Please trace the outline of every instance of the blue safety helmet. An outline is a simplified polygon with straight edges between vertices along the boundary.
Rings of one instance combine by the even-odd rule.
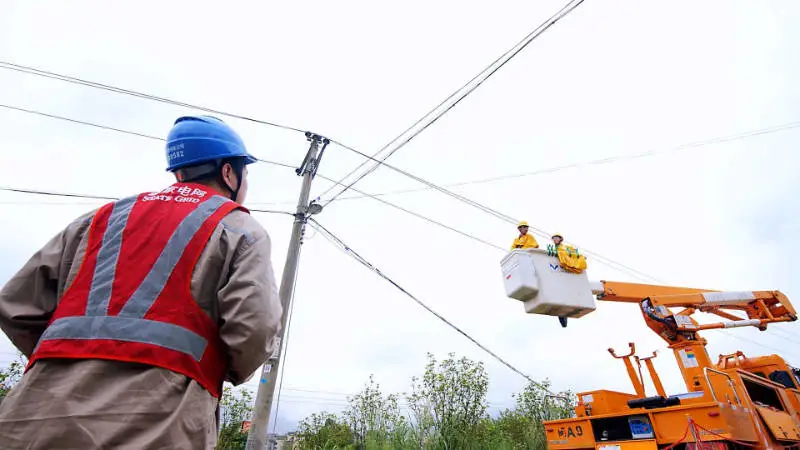
[[[207,116],[184,116],[177,119],[167,137],[166,146],[167,171],[174,171],[184,167],[233,158],[243,158],[245,164],[250,164],[258,160],[248,153],[240,136],[228,125],[218,118]]]

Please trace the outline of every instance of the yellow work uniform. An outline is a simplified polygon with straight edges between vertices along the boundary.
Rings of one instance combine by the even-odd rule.
[[[580,273],[587,268],[585,255],[580,255],[577,249],[571,245],[567,245],[563,244],[554,244],[555,252],[560,262],[563,269],[575,273]]]
[[[538,243],[533,236],[529,234],[525,234],[518,237],[514,240],[511,249],[539,248],[539,244]]]
[[[557,255],[563,254],[576,253],[577,253],[577,249],[571,245],[567,245],[562,242],[561,244],[552,244],[555,250]]]

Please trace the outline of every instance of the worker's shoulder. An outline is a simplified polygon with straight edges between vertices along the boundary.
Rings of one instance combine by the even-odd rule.
[[[219,225],[223,230],[235,240],[241,240],[244,245],[249,246],[257,242],[269,242],[269,236],[265,228],[248,212],[237,209],[227,214],[221,221]]]
[[[69,237],[77,237],[79,238],[87,232],[96,214],[100,208],[96,208],[81,215],[75,218],[65,226],[62,232]]]

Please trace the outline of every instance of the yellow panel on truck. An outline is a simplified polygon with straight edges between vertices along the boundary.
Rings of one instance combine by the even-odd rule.
[[[800,441],[800,429],[796,420],[790,415],[782,411],[777,411],[766,407],[756,406],[756,407],[764,422],[767,425],[775,439],[781,441],[791,441],[796,442]]]
[[[595,448],[595,441],[591,423],[588,419],[574,418],[572,419],[558,420],[545,424],[545,429],[548,445],[548,449],[553,450],[580,449],[591,449]]]

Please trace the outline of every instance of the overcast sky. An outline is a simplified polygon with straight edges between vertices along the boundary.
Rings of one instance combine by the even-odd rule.
[[[729,290],[779,289],[795,300],[800,294],[794,256],[800,249],[798,128],[675,151],[680,145],[800,121],[800,68],[800,3],[793,1],[588,1],[534,42],[450,112],[387,161],[441,185],[541,170],[615,156],[662,150],[659,155],[453,188],[456,192],[546,230],[561,231],[571,242],[674,285]],[[0,0],[0,59],[311,130],[372,154],[564,5],[563,0],[470,2],[238,2],[222,7],[220,2],[31,2]],[[633,340],[642,356],[661,348],[656,364],[670,393],[686,391],[675,361],[662,342],[645,326],[635,305],[600,304],[598,310],[562,329],[554,317],[526,315],[520,303],[505,296],[499,263],[505,253],[366,198],[333,202],[317,219],[389,276],[521,370],[537,379],[551,379],[556,389],[632,391],[622,363],[611,359],[607,347],[623,352]],[[489,397],[494,411],[508,406],[525,381],[309,229],[303,249],[277,431],[293,429],[299,419],[319,409],[338,410],[372,373],[386,391],[402,392],[423,371],[426,351],[442,358],[449,352],[484,361],[491,378]],[[162,143],[0,108],[1,185],[118,196],[169,185]],[[175,118],[192,110],[0,69],[0,103],[164,137]],[[72,219],[102,203],[98,202],[0,192],[0,283],[4,282],[43,244]],[[516,235],[515,227],[432,190],[383,198],[505,248]],[[706,333],[711,357],[741,349],[748,354],[778,353],[800,365],[800,329],[791,324],[771,327],[766,333],[745,329]],[[251,152],[262,158],[299,165],[308,146],[303,134],[226,118],[241,133]],[[301,180],[289,169],[261,164],[250,167],[249,206],[292,210]],[[272,236],[276,276],[280,277],[291,226],[290,217],[253,213]],[[419,188],[415,182],[381,167],[356,186],[369,193]],[[319,172],[338,179],[363,159],[333,144],[326,152]],[[591,279],[643,281],[590,260]],[[0,362],[12,359],[14,347],[1,336]],[[317,179],[312,194],[321,194],[331,183]]]

